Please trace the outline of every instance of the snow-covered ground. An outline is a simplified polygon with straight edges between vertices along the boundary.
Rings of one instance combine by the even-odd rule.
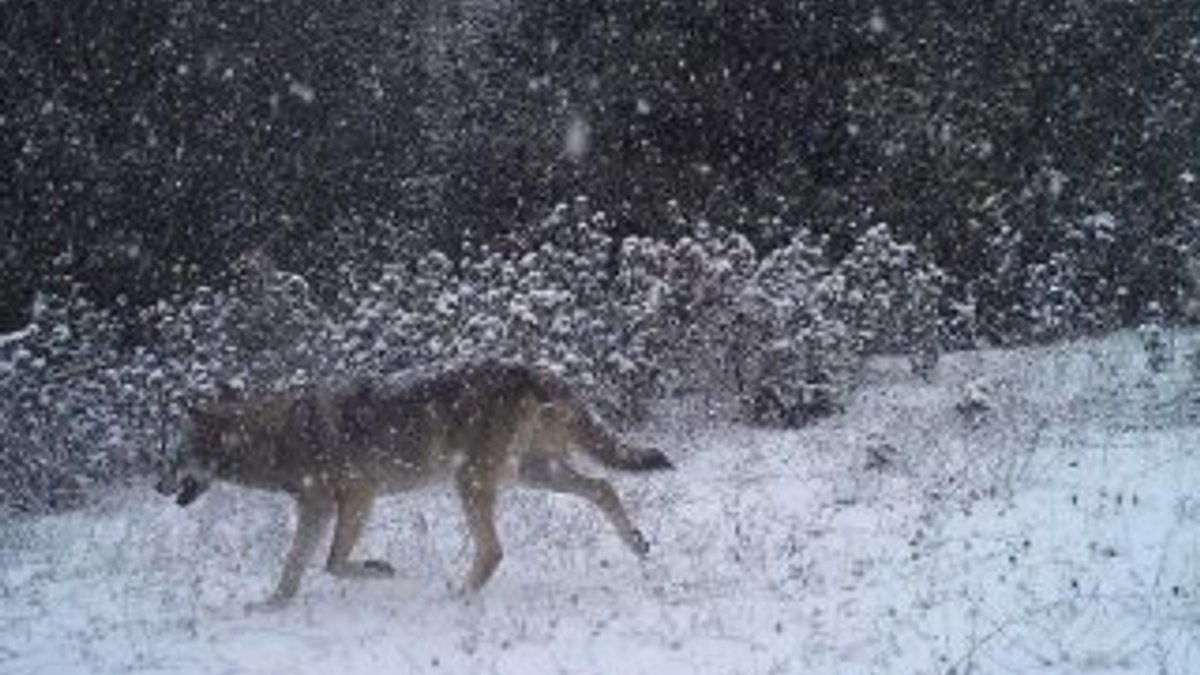
[[[359,552],[393,561],[400,575],[386,581],[338,581],[313,568],[295,605],[274,614],[244,614],[243,604],[264,597],[278,572],[292,517],[286,498],[220,487],[186,510],[142,487],[122,491],[81,512],[0,523],[0,672],[13,675],[91,673],[598,673],[914,673],[1200,673],[1200,390],[1183,357],[1200,347],[1200,335],[1177,336],[1176,357],[1166,373],[1151,373],[1134,334],[1123,335],[1049,348],[968,353],[946,357],[931,383],[912,378],[891,362],[876,363],[848,413],[806,430],[783,432],[732,426],[682,408],[663,416],[654,440],[668,449],[680,468],[668,474],[614,476],[634,518],[655,543],[650,561],[638,562],[592,510],[564,497],[517,491],[507,493],[500,525],[507,555],[496,576],[477,598],[456,592],[470,554],[458,510],[448,490],[432,489],[382,500]]]

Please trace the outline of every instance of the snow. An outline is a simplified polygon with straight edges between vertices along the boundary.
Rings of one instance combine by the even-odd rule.
[[[575,115],[569,120],[563,142],[565,155],[573,161],[582,161],[591,149],[592,131],[588,121],[581,116]]]
[[[284,497],[220,486],[185,510],[140,485],[112,493],[84,511],[0,522],[0,672],[22,675],[88,673],[735,673],[1154,673],[1188,675],[1200,670],[1200,431],[1192,368],[1179,356],[1162,373],[1151,373],[1135,332],[1045,348],[954,354],[943,360],[929,383],[909,376],[899,361],[875,361],[847,413],[801,431],[753,429],[724,422],[702,402],[666,407],[646,437],[668,450],[679,469],[667,474],[612,475],[633,517],[655,546],[645,563],[631,556],[595,511],[568,498],[514,490],[505,495],[499,524],[507,555],[495,577],[478,597],[456,590],[470,559],[460,514],[448,489],[433,489],[381,499],[359,553],[392,561],[400,574],[386,581],[340,581],[312,568],[294,605],[279,612],[246,614],[242,606],[265,596],[279,570],[293,516]],[[959,403],[986,390],[985,408],[964,416]],[[1176,335],[1177,354],[1195,353],[1200,335]]]
[[[871,32],[875,34],[881,34],[886,33],[889,29],[888,21],[877,8],[870,18],[868,23],[868,27]]]
[[[288,85],[288,93],[305,103],[310,104],[314,102],[316,97],[316,90],[312,87],[302,82],[293,80]]]

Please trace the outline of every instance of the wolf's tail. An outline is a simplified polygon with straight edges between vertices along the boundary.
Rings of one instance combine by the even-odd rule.
[[[576,396],[571,392],[565,382],[550,373],[538,372],[536,377],[542,398],[546,405],[542,413],[553,415],[583,452],[607,467],[629,471],[648,471],[673,469],[674,465],[660,449],[629,444],[622,441]]]
[[[616,469],[630,471],[672,470],[675,466],[662,451],[656,448],[629,444],[619,440],[587,409],[580,405],[571,411],[569,423],[575,439],[586,453],[604,465]]]

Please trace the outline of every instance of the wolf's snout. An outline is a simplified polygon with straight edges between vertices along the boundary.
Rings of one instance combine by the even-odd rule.
[[[176,501],[179,506],[184,507],[189,505],[197,499],[204,490],[206,486],[192,476],[187,476],[182,480]]]
[[[156,491],[165,496],[175,496],[176,503],[180,506],[187,506],[194,502],[208,488],[208,483],[190,474],[186,474],[181,477],[173,474],[161,478],[155,486]]]

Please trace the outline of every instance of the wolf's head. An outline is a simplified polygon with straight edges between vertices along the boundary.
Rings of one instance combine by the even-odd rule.
[[[155,489],[161,494],[176,497],[176,503],[182,506],[188,506],[207,490],[216,478],[224,456],[228,454],[228,449],[224,447],[230,424],[230,417],[215,407],[204,407],[189,410],[183,431],[183,437],[177,454],[172,460],[166,461]]]

